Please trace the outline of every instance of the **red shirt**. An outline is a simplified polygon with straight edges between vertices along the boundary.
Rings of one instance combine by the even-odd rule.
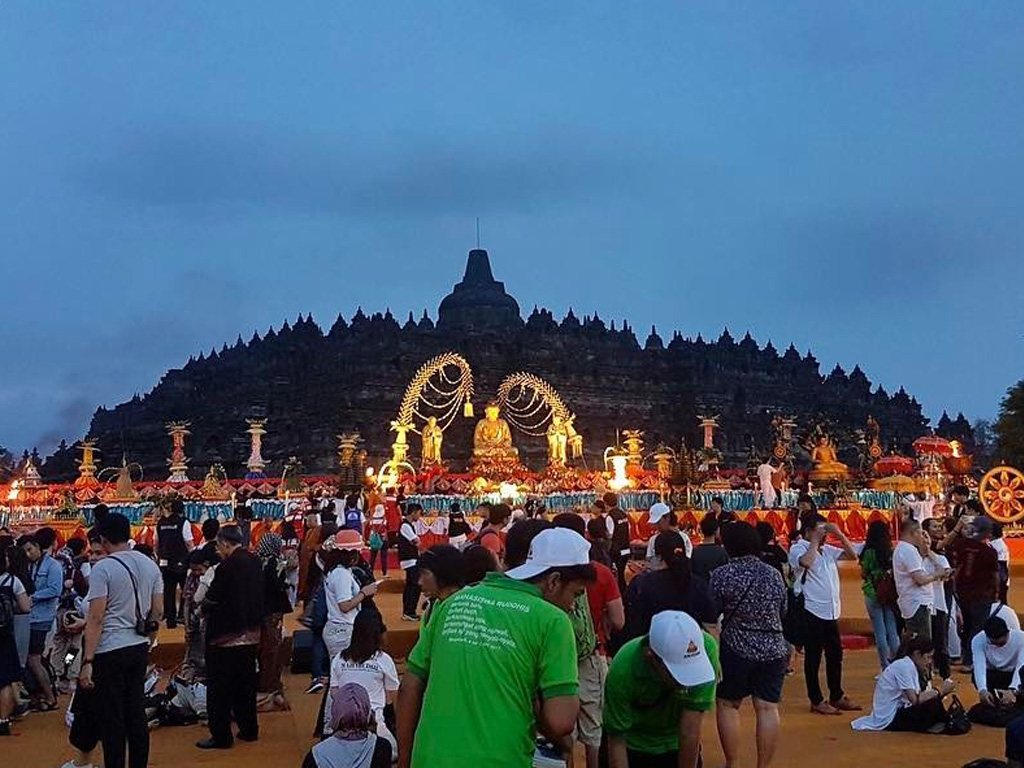
[[[394,533],[398,531],[402,522],[401,513],[397,502],[394,497],[387,497],[384,502],[385,510],[386,529],[390,533]]]
[[[612,570],[603,564],[591,561],[591,565],[595,568],[597,577],[595,582],[587,586],[587,593],[588,601],[599,649],[604,650],[607,644],[607,631],[604,619],[605,608],[608,603],[621,598],[617,580]]]

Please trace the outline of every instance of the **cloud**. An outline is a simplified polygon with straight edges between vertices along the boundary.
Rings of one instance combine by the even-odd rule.
[[[578,202],[612,190],[650,185],[650,168],[657,165],[632,155],[625,161],[614,140],[552,127],[545,133],[524,136],[515,132],[471,139],[445,136],[390,138],[344,135],[329,143],[317,137],[254,130],[197,126],[153,129],[124,137],[95,161],[74,171],[74,181],[85,191],[121,203],[172,208],[188,214],[212,209],[261,207],[294,212],[343,216],[424,216],[530,210],[556,202]]]

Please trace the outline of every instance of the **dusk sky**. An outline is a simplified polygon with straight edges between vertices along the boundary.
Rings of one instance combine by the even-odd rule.
[[[823,371],[860,364],[873,383],[915,394],[933,421],[945,409],[975,418],[995,416],[1001,396],[1022,375],[1024,114],[1024,7],[1019,1],[866,3],[861,0],[619,2],[552,0],[413,2],[136,0],[72,3],[8,0],[0,5],[0,302],[5,330],[0,379],[0,444],[17,451],[83,437],[93,410],[151,390],[163,372],[200,353],[310,311],[326,330],[340,311],[431,312],[461,275],[478,216],[496,275],[528,314],[534,305],[631,322],[642,342],[653,323],[667,341],[673,330],[716,338],[722,330],[815,352]]]

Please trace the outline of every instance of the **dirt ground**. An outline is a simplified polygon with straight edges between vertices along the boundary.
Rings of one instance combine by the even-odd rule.
[[[783,737],[774,765],[783,768],[811,765],[833,768],[855,768],[923,765],[932,768],[956,768],[980,756],[1002,757],[1003,731],[977,727],[967,736],[951,737],[879,733],[854,733],[848,724],[854,716],[824,717],[809,714],[802,671],[799,664],[796,674],[787,679],[782,707]],[[152,733],[150,765],[156,768],[179,768],[184,764],[241,768],[255,764],[273,768],[300,765],[303,756],[313,742],[311,732],[319,697],[302,695],[309,678],[287,675],[286,684],[293,711],[261,715],[261,740],[255,744],[238,744],[232,751],[203,753],[192,745],[207,734],[202,727],[162,729]],[[13,737],[0,739],[4,764],[17,768],[56,768],[71,756],[63,712],[32,715],[15,725]],[[843,683],[851,697],[869,709],[874,677],[878,672],[876,652],[872,649],[846,652]],[[843,575],[844,632],[863,633],[869,630],[854,571],[846,568]],[[415,640],[415,627],[398,619],[399,595],[391,592],[381,595],[380,602],[390,628],[389,643],[398,656]],[[724,764],[712,714],[705,719],[703,743],[706,767],[715,768]],[[754,766],[753,716],[748,704],[742,713],[749,738],[745,745],[742,766]],[[181,630],[161,634],[161,660],[179,653]],[[977,699],[967,677],[957,676],[960,696],[968,708]],[[1014,572],[1011,597],[1024,597],[1024,572]],[[1019,611],[1022,600],[1010,600]]]

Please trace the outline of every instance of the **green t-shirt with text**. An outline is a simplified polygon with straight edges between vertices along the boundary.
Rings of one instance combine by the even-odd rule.
[[[679,724],[683,711],[707,712],[715,707],[716,681],[690,688],[670,687],[660,679],[642,654],[647,642],[647,635],[626,643],[614,657],[607,676],[603,714],[603,729],[610,736],[625,736],[629,749],[650,754],[660,754],[679,750]],[[704,633],[705,649],[718,678],[721,674],[717,642],[711,635]]]
[[[426,681],[426,689],[412,754],[412,768],[531,768],[537,727],[533,700],[578,694],[576,646],[568,614],[543,599],[537,587],[491,572],[479,585],[461,590],[435,607],[407,661],[408,672]]]

